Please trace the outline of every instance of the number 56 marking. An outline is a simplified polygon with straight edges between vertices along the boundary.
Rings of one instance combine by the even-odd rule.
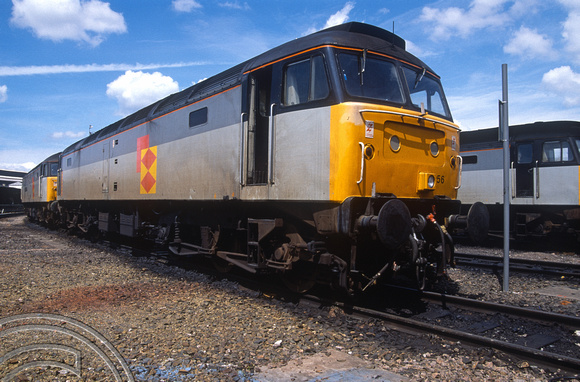
[[[437,175],[436,178],[436,183],[439,184],[443,184],[445,180],[444,181],[444,176],[442,175]]]

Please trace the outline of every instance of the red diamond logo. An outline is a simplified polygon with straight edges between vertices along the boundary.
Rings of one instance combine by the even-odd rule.
[[[142,159],[142,162],[147,169],[150,169],[157,157],[156,156],[149,148],[145,149],[147,150],[145,154]]]
[[[143,178],[143,179],[141,182],[141,184],[147,193],[149,193],[152,188],[155,184],[156,181],[154,177],[149,173],[147,173]]]

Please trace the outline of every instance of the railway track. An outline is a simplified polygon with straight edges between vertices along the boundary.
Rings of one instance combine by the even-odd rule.
[[[530,273],[550,275],[576,277],[580,277],[580,264],[575,264],[547,261],[543,261],[515,258],[509,258],[509,264],[510,270],[521,272]],[[455,253],[455,261],[457,265],[479,267],[493,269],[503,269],[503,257],[462,253]]]
[[[565,327],[565,332],[572,336],[580,332],[580,317],[566,315],[449,295],[438,293],[421,291],[403,287],[388,285],[391,294],[395,291],[407,297],[402,297],[403,300],[411,301],[420,299],[438,307],[433,315],[423,313],[409,315],[389,313],[380,308],[352,305],[342,302],[327,302],[317,296],[302,296],[301,300],[306,300],[310,303],[323,305],[328,304],[340,307],[350,314],[378,319],[387,323],[393,328],[404,331],[440,336],[447,339],[498,350],[522,360],[544,367],[565,370],[571,373],[578,373],[580,369],[580,351],[576,352],[577,356],[571,356],[546,350],[552,344],[563,339],[555,333],[548,335],[535,332],[538,324],[548,328]],[[512,338],[502,339],[493,337],[490,333],[502,325],[507,326],[504,331],[511,331],[510,322],[518,321],[518,330],[527,330],[531,333],[520,336],[521,342]],[[469,330],[452,327],[458,321],[465,321],[466,311],[474,312],[473,324],[468,325]],[[463,320],[448,320],[447,324],[436,324],[439,317],[454,316],[463,316]],[[513,320],[496,318],[499,316],[503,317],[510,316]],[[383,291],[377,294],[390,293]],[[489,317],[493,317],[490,322]]]
[[[406,317],[402,315],[389,313],[364,306],[358,306],[347,303],[330,299],[324,295],[297,295],[270,283],[265,286],[263,282],[248,278],[244,275],[219,274],[223,277],[252,289],[295,303],[315,304],[320,307],[332,305],[341,308],[347,313],[362,317],[377,319],[386,322],[395,329],[439,336],[443,338],[499,350],[507,354],[529,362],[546,367],[566,370],[576,374],[580,369],[580,359],[539,349],[533,347],[536,342],[530,340],[530,346],[514,343],[509,340],[502,340],[476,333],[427,322],[417,317]],[[405,290],[405,293],[439,306],[443,311],[451,308],[475,311],[480,314],[491,315],[498,314],[514,316],[522,320],[532,320],[545,325],[561,325],[566,327],[572,332],[580,329],[580,317],[576,317],[548,312],[471,299],[438,293],[414,290],[407,288],[397,287],[399,292]],[[168,257],[161,255],[159,259],[166,263]],[[530,339],[538,338],[536,335],[530,335]]]
[[[535,363],[547,367],[564,369],[577,374],[580,369],[580,359],[559,354],[492,338],[468,332],[426,322],[411,318],[405,317],[363,307],[353,306],[348,306],[342,303],[337,303],[337,305],[353,313],[382,320],[398,327],[416,332],[431,334],[458,341],[500,350],[506,353]]]
[[[24,215],[24,211],[6,211],[0,210],[0,219],[5,218],[7,218],[17,216]]]
[[[565,370],[572,373],[577,373],[580,369],[580,358],[559,354],[534,347],[522,345],[509,340],[503,340],[485,335],[429,322],[418,315],[410,317],[398,314],[394,314],[364,306],[358,306],[343,302],[330,299],[326,296],[299,295],[288,291],[270,283],[264,284],[263,280],[250,279],[244,275],[227,273],[227,275],[203,267],[202,272],[208,272],[217,277],[223,277],[236,282],[246,288],[252,289],[294,303],[314,304],[320,307],[332,305],[343,309],[346,313],[360,317],[377,319],[385,322],[394,329],[410,332],[434,335],[447,339],[498,350],[522,360],[545,367]],[[580,318],[576,317],[482,301],[444,294],[414,290],[398,287],[397,293],[405,293],[413,299],[418,298],[436,305],[443,310],[458,309],[474,311],[486,315],[494,315],[498,314],[514,316],[522,320],[533,320],[546,325],[559,325],[566,326],[572,332],[580,330]],[[138,256],[153,256],[163,263],[173,263],[167,252],[144,250],[125,245],[105,242],[105,244]],[[196,270],[200,271],[200,267],[196,266]]]

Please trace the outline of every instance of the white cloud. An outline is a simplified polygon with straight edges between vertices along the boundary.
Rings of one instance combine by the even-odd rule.
[[[194,0],[173,0],[172,5],[174,9],[175,10],[179,12],[191,12],[195,7],[195,9],[202,8],[202,5],[198,2]]]
[[[329,17],[326,22],[322,30],[327,28],[345,23],[349,18],[348,14],[354,7],[355,3],[348,1],[342,9]],[[308,35],[314,33],[318,31],[318,29],[314,27],[309,27],[304,35]]]
[[[406,40],[406,50],[417,57],[421,57],[423,59],[427,57],[433,56],[437,54],[436,52],[425,50],[413,43],[412,41]]]
[[[539,34],[536,30],[532,30],[522,25],[519,30],[515,33],[513,38],[503,48],[504,52],[509,54],[522,56],[526,58],[532,58],[555,59],[557,54],[552,47],[552,41],[544,35]]]
[[[7,93],[8,89],[6,85],[1,85],[0,88],[0,103],[6,102],[7,98]]]
[[[494,91],[488,91],[484,90],[478,93],[474,92],[454,96],[448,95],[447,98],[455,122],[459,125],[462,130],[472,130],[489,127],[497,126],[498,121],[497,112],[498,92]]]
[[[110,97],[116,99],[119,104],[120,109],[118,115],[127,115],[164,97],[179,90],[179,84],[168,76],[163,76],[160,72],[148,73],[128,71],[107,85],[107,89],[106,94]]]
[[[470,4],[467,10],[456,7],[451,7],[444,9],[439,9],[428,7],[424,7],[418,21],[428,22],[429,28],[432,28],[432,39],[448,39],[451,35],[458,34],[462,37],[466,37],[475,31],[491,27],[497,27],[503,25],[510,20],[509,14],[504,11],[504,5],[508,0],[473,0]]]
[[[528,14],[537,14],[539,11],[539,7],[544,3],[540,0],[515,0],[513,5],[510,9],[510,13],[516,18],[524,16]]]
[[[93,46],[97,46],[103,41],[106,34],[115,33],[125,33],[127,28],[122,14],[112,11],[109,3],[105,3],[99,0],[82,1],[78,0],[55,0],[51,1],[41,0],[13,0],[13,5],[11,22],[16,26],[25,29],[30,28],[37,37],[54,41],[72,40],[85,42]]]
[[[67,138],[74,138],[76,139],[81,138],[87,135],[87,132],[77,132],[68,131],[64,132],[54,132],[51,136],[51,137],[56,139]]]
[[[0,169],[2,169],[10,171],[15,171],[28,172],[36,166],[37,165],[33,162],[15,163],[4,162],[0,162]]]
[[[563,5],[571,9],[573,9],[580,10],[580,3],[576,0],[559,0]]]
[[[542,79],[542,83],[549,92],[556,94],[564,99],[563,104],[568,107],[580,106],[580,74],[574,72],[568,65],[550,70],[549,72],[545,73]]]
[[[19,76],[28,75],[51,74],[74,73],[99,72],[114,71],[141,70],[148,70],[162,68],[171,68],[193,66],[207,65],[207,62],[179,62],[181,63],[163,64],[105,64],[69,65],[35,66],[24,66],[20,67],[0,66],[0,76]]]
[[[247,2],[245,2],[242,4],[236,1],[234,2],[227,1],[227,2],[217,4],[221,7],[225,8],[229,8],[239,10],[249,10],[251,9]]]
[[[574,60],[580,64],[580,8],[577,4],[577,8],[572,10],[569,14],[566,20],[563,24],[563,30],[562,35],[566,43],[566,50],[574,55]]]
[[[342,24],[347,21],[349,17],[348,15],[350,12],[354,7],[355,3],[351,2],[347,2],[343,8],[342,9],[331,16],[330,16],[325,25],[323,29]]]

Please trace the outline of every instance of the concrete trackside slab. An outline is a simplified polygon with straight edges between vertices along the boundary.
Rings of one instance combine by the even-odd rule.
[[[564,287],[560,286],[552,286],[550,287],[534,290],[531,292],[544,295],[553,296],[568,299],[580,300],[580,289]]]
[[[359,382],[366,381],[405,382],[410,380],[401,376],[382,369],[373,368],[370,363],[359,358],[336,350],[331,350],[328,352],[322,352],[306,357],[290,361],[287,365],[278,368],[272,367],[261,367],[260,372],[253,375],[254,380],[260,382],[288,381],[303,382],[326,381],[324,382],[347,381]]]

